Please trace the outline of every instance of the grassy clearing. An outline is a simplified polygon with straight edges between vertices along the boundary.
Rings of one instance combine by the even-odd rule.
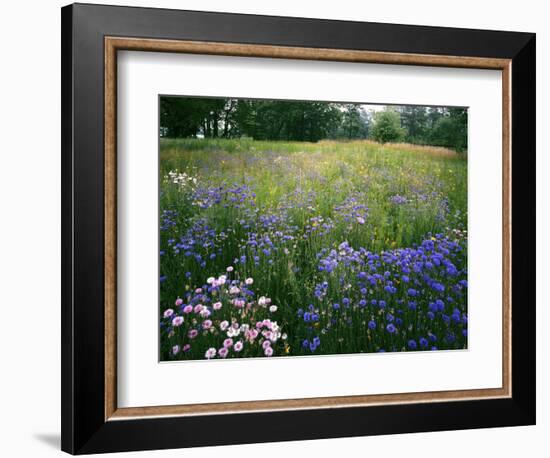
[[[397,144],[382,145],[368,141],[306,143],[241,140],[161,140],[161,359],[291,355],[462,348],[466,346],[467,312],[466,295],[467,158],[442,148]]]

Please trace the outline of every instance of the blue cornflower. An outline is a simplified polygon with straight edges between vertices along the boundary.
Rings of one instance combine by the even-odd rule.
[[[395,333],[397,330],[395,326],[391,323],[387,325],[386,330],[390,333]]]
[[[445,336],[445,340],[446,342],[451,344],[455,342],[456,340],[456,336],[452,333],[450,333]]]
[[[335,310],[339,310],[340,308],[340,304],[336,303],[333,304],[333,309]]]
[[[416,341],[411,339],[411,340],[408,341],[407,345],[410,350],[415,350],[417,348],[417,344]]]
[[[426,338],[422,337],[419,339],[419,343],[422,348],[426,348],[428,345],[428,340]]]
[[[373,330],[376,329],[376,322],[374,320],[370,320],[368,324],[369,329]]]
[[[438,282],[433,282],[431,286],[434,290],[441,292],[442,292],[445,290],[445,286],[442,284]]]
[[[393,294],[397,291],[396,288],[390,285],[386,285],[384,288],[385,291],[391,294]]]
[[[417,290],[413,289],[414,288],[409,288],[407,292],[409,296],[416,297],[418,293]]]

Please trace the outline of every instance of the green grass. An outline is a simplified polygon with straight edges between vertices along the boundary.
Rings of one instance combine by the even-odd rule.
[[[231,278],[253,278],[256,296],[268,296],[279,308],[273,315],[288,338],[272,343],[276,354],[312,354],[300,346],[304,339],[322,335],[318,353],[342,353],[400,349],[412,338],[419,339],[435,332],[450,333],[441,315],[431,324],[425,318],[429,303],[439,298],[430,288],[422,289],[422,301],[415,314],[398,302],[407,299],[407,285],[399,284],[397,292],[386,299],[393,311],[400,310],[406,323],[414,323],[414,327],[389,336],[385,329],[389,322],[384,314],[379,320],[385,325],[369,331],[367,322],[381,315],[378,308],[356,306],[361,296],[356,278],[362,267],[340,263],[332,273],[318,269],[320,260],[345,241],[356,251],[361,249],[373,253],[415,247],[437,234],[460,245],[463,251],[452,258],[461,279],[466,277],[467,158],[448,150],[412,145],[382,145],[369,141],[305,143],[301,142],[269,142],[246,139],[235,140],[161,139],[160,163],[161,185],[160,209],[170,212],[161,216],[161,311],[173,308],[176,298],[181,297],[184,303],[197,304],[193,291],[205,285],[206,279],[224,274],[228,266],[234,267]],[[163,358],[202,358],[208,347],[220,348],[223,333],[217,327],[223,319],[255,322],[270,314],[255,303],[249,312],[236,311],[225,303],[223,309],[212,313],[213,331],[199,328],[201,319],[185,316],[184,326],[172,327],[166,319],[163,327],[161,353]],[[312,325],[297,315],[310,304],[322,318]],[[344,312],[331,307],[346,295],[355,296],[354,306]],[[261,356],[262,350],[252,345],[245,345],[245,351],[230,356]],[[320,300],[314,293],[316,285],[327,281],[329,293]],[[444,348],[465,348],[465,337],[454,330],[458,338]],[[455,299],[461,312],[466,313],[466,295],[457,293]],[[172,355],[172,346],[192,345],[190,350]],[[199,329],[199,336],[191,342],[186,335],[190,329]],[[392,276],[402,275],[402,267],[389,265]],[[380,284],[367,293],[368,301],[377,296]],[[180,182],[174,183],[174,173],[185,174]],[[443,276],[439,279],[447,284],[458,279]],[[331,320],[351,322],[345,325],[331,325]]]

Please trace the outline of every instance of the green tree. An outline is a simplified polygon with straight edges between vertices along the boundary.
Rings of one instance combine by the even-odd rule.
[[[401,126],[400,116],[398,112],[391,108],[389,108],[374,114],[374,122],[370,134],[373,139],[379,143],[396,142],[402,141],[406,134],[405,130]]]
[[[400,113],[401,121],[401,126],[405,129],[406,133],[405,141],[409,143],[420,144],[426,144],[427,140],[426,136],[427,130],[427,108],[420,106],[406,105],[398,108],[398,112]]]
[[[358,138],[362,136],[363,130],[363,121],[361,117],[361,110],[359,105],[353,104],[345,104],[343,113],[342,122],[342,136],[348,139]]]
[[[314,142],[328,137],[334,126],[340,123],[341,114],[335,104],[322,102],[282,101],[240,100],[235,113],[235,119],[241,134],[260,140],[275,140],[308,141]]]
[[[467,108],[447,108],[444,113],[436,122],[431,132],[430,139],[430,144],[441,146],[453,149],[459,152],[463,152],[467,150]]]

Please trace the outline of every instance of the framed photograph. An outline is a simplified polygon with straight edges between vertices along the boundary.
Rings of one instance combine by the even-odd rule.
[[[77,454],[535,424],[535,34],[525,33],[76,4],[62,8],[62,450]]]

